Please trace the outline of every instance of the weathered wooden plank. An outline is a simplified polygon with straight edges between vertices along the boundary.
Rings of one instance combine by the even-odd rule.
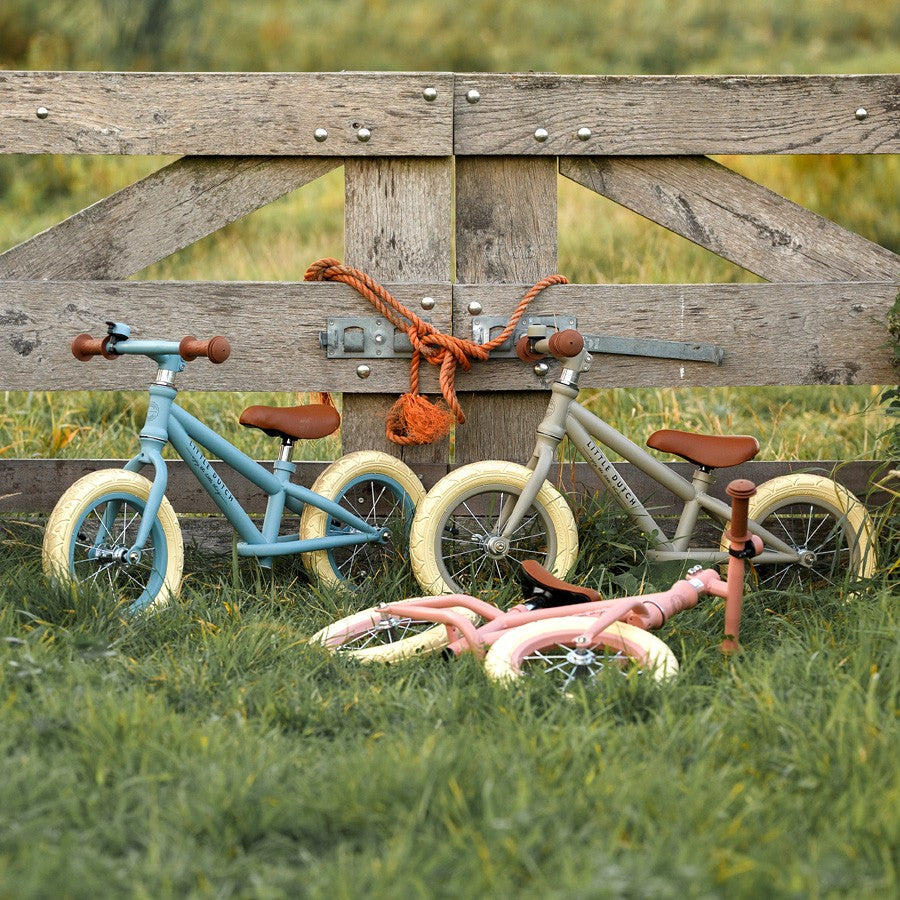
[[[896,279],[900,273],[900,256],[847,230],[714,161],[704,157],[587,157],[560,159],[560,173],[770,281],[839,281]]]
[[[89,473],[105,468],[122,468],[125,459],[0,459],[0,512],[49,513],[63,492],[78,479]],[[167,461],[169,476],[167,494],[178,514],[217,514],[218,509],[184,462],[178,459]],[[233,494],[250,514],[265,513],[266,495],[220,462],[213,462],[214,466]],[[310,487],[329,463],[299,461],[292,481]],[[429,487],[447,472],[447,465],[437,466],[422,465],[415,468],[416,472]],[[273,439],[273,454],[278,451],[277,440]],[[152,471],[146,468],[142,474],[152,478]],[[234,421],[234,431],[239,431],[239,424]],[[128,447],[125,441],[122,450],[137,449]],[[230,433],[223,431],[223,436],[228,438]]]
[[[456,265],[458,282],[535,282],[557,270],[557,167],[555,159],[461,158],[456,159]],[[513,458],[527,457],[533,447],[533,422],[538,421],[543,399],[518,392],[519,384],[506,384],[514,393],[476,397],[463,394],[459,399],[468,421],[455,429],[455,460],[459,463],[495,457],[499,438]],[[460,308],[454,300],[454,328],[464,330],[470,321],[468,304]],[[459,380],[456,387],[463,392],[465,380]]]
[[[575,315],[583,333],[719,344],[726,352],[723,365],[628,356],[596,355],[582,386],[607,387],[721,385],[893,383],[894,378],[888,346],[887,313],[898,291],[897,283],[849,283],[799,284],[621,285],[562,285],[548,288],[529,306],[529,315]],[[459,390],[531,389],[551,384],[559,370],[555,362],[543,380],[519,360],[492,360],[459,377]],[[508,318],[528,286],[455,285],[453,326],[458,336],[472,337],[466,309],[474,299],[482,305],[484,314]],[[482,401],[468,404],[467,411]]]
[[[65,389],[143,389],[153,372],[150,361],[123,359],[77,364],[70,352],[70,340],[81,331],[102,335],[106,319],[129,322],[138,336],[170,337],[224,333],[234,344],[233,356],[222,366],[192,365],[180,381],[184,387],[208,390],[323,390],[399,394],[409,389],[409,358],[367,360],[372,374],[363,381],[355,373],[360,359],[328,359],[318,340],[329,312],[368,316],[373,308],[351,288],[338,284],[282,283],[92,282],[0,281],[0,390]],[[564,285],[547,288],[528,309],[532,315],[574,315],[584,333],[716,343],[726,350],[722,366],[627,356],[598,356],[581,384],[596,387],[625,386],[850,383],[893,383],[885,316],[897,292],[897,284],[855,282],[811,284],[631,285]],[[459,440],[480,415],[499,430],[515,424],[486,415],[483,401],[467,395],[471,391],[541,391],[550,383],[557,369],[541,380],[521,361],[494,358],[458,375],[457,388],[470,423],[460,429]],[[508,318],[529,285],[455,285],[452,305],[457,336],[472,337],[469,303],[479,301],[485,314]],[[450,286],[445,284],[386,285],[406,306],[417,309],[423,296],[435,297],[432,321],[442,331],[450,330]],[[437,372],[425,366],[422,392],[438,392]]]
[[[0,459],[0,514],[42,514],[50,512],[63,492],[81,476],[100,469],[121,467],[125,460],[81,459]],[[811,472],[835,478],[872,507],[887,504],[889,495],[879,490],[869,493],[870,482],[887,476],[889,465],[882,461],[753,461],[732,470],[721,470],[712,492],[724,499],[724,488],[732,477],[749,478],[759,484],[773,477],[796,472]],[[171,460],[169,464],[168,496],[178,514],[215,514],[217,510],[182,460]],[[672,515],[676,508],[665,491],[629,463],[617,463],[616,467],[638,496],[653,506],[654,514]],[[580,499],[602,490],[601,482],[587,464],[579,461],[574,466],[566,464],[553,471],[553,480],[560,489]],[[254,515],[264,512],[266,498],[244,479],[230,477],[226,466],[215,465],[239,501]],[[414,470],[428,489],[449,470],[445,464],[414,464]],[[327,463],[317,462],[299,462],[295,482],[310,486]],[[693,468],[690,463],[674,462],[670,467],[689,478]]]
[[[324,158],[280,157],[184,157],[110,196],[0,255],[0,278],[124,278],[315,179],[341,164],[342,160]]]
[[[96,359],[78,364],[69,351],[72,338],[83,331],[102,337],[106,320],[123,321],[132,326],[134,336],[179,339],[187,333],[202,337],[223,333],[233,344],[232,358],[218,367],[199,359],[178,379],[181,387],[200,390],[368,391],[397,394],[408,388],[409,360],[405,358],[370,363],[373,374],[363,383],[356,374],[359,359],[328,359],[318,340],[328,315],[375,316],[376,310],[352,288],[338,283],[244,283],[36,281],[0,280],[0,389],[144,389],[154,374],[153,362],[143,358]],[[450,329],[450,285],[446,284],[386,285],[408,307],[417,309],[423,296],[435,297],[432,321],[442,332]],[[437,373],[429,371],[423,374],[423,390],[437,390]]]
[[[347,262],[366,272],[379,281],[450,281],[452,161],[447,159],[409,159],[347,160],[345,167],[345,253]],[[343,406],[342,447],[345,452],[358,449],[378,449],[400,456],[409,464],[426,462],[447,463],[449,437],[424,445],[399,446],[386,438],[386,418],[398,394],[363,394],[372,388],[368,380],[364,385],[357,382],[354,393],[345,393]],[[449,317],[450,296],[446,290],[441,298],[431,294],[436,306],[426,311],[421,304],[422,294],[409,310],[437,324],[439,317]],[[433,370],[420,381],[422,392],[437,384]],[[399,392],[409,391],[409,377]]]
[[[166,155],[447,156],[452,154],[452,75],[448,73],[204,73],[54,72],[0,71],[0,153],[78,153]]]
[[[457,155],[646,155],[891,153],[900,150],[900,109],[896,101],[900,88],[899,75],[713,76],[563,76],[547,74],[472,74],[457,74],[454,87],[454,148]]]

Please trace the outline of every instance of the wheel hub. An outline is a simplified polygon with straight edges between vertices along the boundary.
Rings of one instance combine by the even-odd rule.
[[[91,557],[98,562],[107,562],[116,563],[121,566],[136,565],[141,559],[141,551],[135,548],[130,549],[123,546],[118,546],[113,548],[103,547],[94,548],[91,552]]]
[[[486,537],[483,544],[486,553],[491,557],[497,559],[505,557],[509,550],[509,544],[507,540],[501,536],[495,535],[491,535]]]
[[[380,621],[374,626],[376,630],[385,631],[389,631],[398,627],[403,621],[399,617],[393,616],[388,616]]]
[[[798,549],[799,559],[799,564],[807,568],[812,568],[817,560],[816,552],[802,548]]]
[[[566,657],[567,662],[575,666],[586,667],[593,665],[596,660],[596,654],[588,648],[581,647],[568,650]]]

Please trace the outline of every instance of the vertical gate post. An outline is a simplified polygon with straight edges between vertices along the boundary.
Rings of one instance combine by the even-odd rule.
[[[458,283],[512,283],[531,284],[557,270],[557,161],[555,157],[456,157],[456,266]],[[495,392],[486,394],[463,394],[460,399],[468,421],[456,429],[456,464],[498,457],[526,463],[534,447],[534,432],[547,401],[544,393],[522,392]],[[454,315],[454,333],[462,337],[472,337],[468,313],[464,310]]]
[[[380,282],[450,282],[452,157],[433,158],[383,158],[347,159],[345,163],[345,258],[347,263],[363,270]],[[381,394],[344,393],[343,401],[342,450],[378,449],[400,456],[409,463],[447,463],[449,441],[445,438],[430,445],[402,448],[386,439],[385,432],[386,415],[398,396]]]

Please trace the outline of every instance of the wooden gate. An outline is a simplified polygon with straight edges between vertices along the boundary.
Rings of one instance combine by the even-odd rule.
[[[528,311],[535,315],[574,316],[587,333],[716,343],[726,351],[723,365],[617,356],[595,366],[581,384],[590,387],[894,382],[885,319],[897,292],[900,257],[710,160],[709,155],[897,153],[900,148],[900,76],[627,77],[426,73],[175,74],[171,73],[4,72],[0,74],[0,153],[176,155],[180,159],[0,255],[0,390],[134,389],[146,386],[141,367],[73,366],[69,340],[109,319],[134,321],[134,309],[153,308],[153,334],[226,333],[236,346],[228,366],[192,370],[191,388],[344,392],[343,449],[376,448],[401,453],[384,438],[384,413],[408,384],[408,358],[369,360],[370,376],[361,380],[356,358],[327,359],[319,341],[327,315],[368,316],[374,312],[350,287],[331,283],[154,282],[125,280],[136,272],[341,165],[345,171],[345,261],[369,272],[413,310],[430,297],[428,316],[439,329],[472,338],[473,313],[508,318],[525,289],[557,268],[557,178],[559,173],[766,279],[758,284],[560,285],[544,291]],[[468,422],[455,430],[455,463],[498,457],[526,461],[549,381],[516,360],[490,360],[458,378]],[[47,512],[70,481],[109,460],[4,460],[0,472],[0,511]],[[449,466],[445,441],[401,452],[430,483]],[[171,493],[179,510],[208,509],[175,471]],[[873,463],[842,468],[840,477],[858,492],[863,488]],[[786,466],[759,462],[747,475],[761,480]],[[423,391],[437,392],[436,374],[427,371]],[[304,482],[317,465],[301,465]]]

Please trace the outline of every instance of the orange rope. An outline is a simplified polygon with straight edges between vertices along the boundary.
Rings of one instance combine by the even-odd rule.
[[[403,445],[427,443],[445,434],[453,421],[462,424],[467,420],[456,397],[455,378],[457,367],[469,370],[472,364],[470,359],[487,360],[490,352],[509,338],[531,301],[549,285],[569,283],[563,275],[551,275],[538,281],[521,299],[509,322],[499,335],[483,344],[442,333],[407,308],[370,276],[357,269],[329,257],[314,262],[304,274],[307,281],[336,281],[348,284],[364,297],[398,329],[406,333],[413,348],[410,372],[410,392],[399,399],[389,413],[386,434],[392,442]],[[439,384],[450,413],[437,407],[419,394],[419,371],[422,358],[430,364],[440,367]]]

